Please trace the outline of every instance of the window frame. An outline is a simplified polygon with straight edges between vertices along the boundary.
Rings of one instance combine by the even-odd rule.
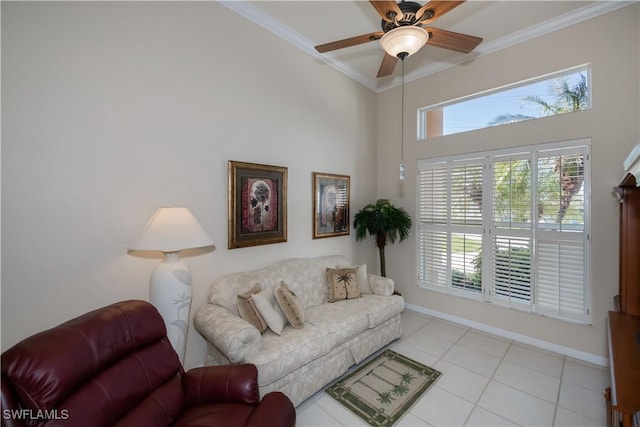
[[[434,138],[468,132],[487,128],[504,126],[513,123],[493,124],[487,124],[483,126],[466,129],[454,132],[444,133],[444,121],[443,116],[445,108],[454,106],[478,99],[489,97],[507,92],[511,90],[543,82],[552,82],[553,80],[569,76],[576,73],[586,73],[586,82],[589,94],[586,108],[574,111],[568,112],[569,113],[588,110],[592,108],[592,68],[590,63],[585,63],[546,74],[533,77],[468,95],[418,108],[416,111],[416,139],[419,141],[426,141]],[[429,130],[428,123],[434,120],[440,122],[435,131]],[[554,114],[546,116],[535,117],[531,120],[537,120],[558,115],[567,114],[566,113]],[[531,96],[536,96],[539,94],[534,94]]]

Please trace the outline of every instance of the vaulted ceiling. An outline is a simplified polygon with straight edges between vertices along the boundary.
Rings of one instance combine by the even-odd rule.
[[[246,18],[272,32],[373,90],[379,92],[399,84],[401,80],[401,66],[397,66],[394,73],[390,77],[375,78],[384,54],[378,40],[321,54],[313,48],[317,45],[381,30],[381,18],[369,1],[229,1],[220,3]],[[524,0],[498,1],[470,0],[450,11],[429,26],[480,37],[485,39],[472,53],[466,54],[427,45],[405,60],[405,80],[410,81],[522,42],[628,5],[634,2],[624,1],[529,1]]]

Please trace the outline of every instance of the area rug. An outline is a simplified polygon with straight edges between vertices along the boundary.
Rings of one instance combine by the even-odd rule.
[[[393,425],[408,411],[435,382],[441,376],[440,372],[391,350],[386,350],[378,356],[353,372],[347,374],[325,390],[328,394],[370,425],[376,427],[388,427]]]

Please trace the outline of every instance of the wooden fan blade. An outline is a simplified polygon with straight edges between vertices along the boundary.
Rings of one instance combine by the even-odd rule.
[[[380,31],[353,37],[324,44],[316,46],[314,47],[318,52],[323,53],[331,51],[361,44],[380,39],[385,32]]]
[[[465,53],[469,53],[482,42],[483,38],[463,34],[435,28],[424,28],[429,34],[429,39],[426,45],[430,45]]]
[[[404,16],[400,8],[396,2],[392,0],[370,0],[370,2],[384,21],[391,22],[395,20],[394,19],[399,21]],[[392,14],[395,13],[395,16]]]
[[[421,24],[428,24],[433,22],[442,16],[456,7],[464,3],[464,0],[460,1],[433,0],[421,7],[416,13],[416,18],[420,20]]]
[[[385,53],[385,55],[379,68],[377,76],[378,78],[387,76],[392,74],[395,68],[398,58]]]

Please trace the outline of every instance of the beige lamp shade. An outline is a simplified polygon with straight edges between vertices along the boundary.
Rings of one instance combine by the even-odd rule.
[[[380,40],[380,44],[387,54],[394,57],[402,57],[402,59],[415,53],[423,47],[427,43],[429,36],[428,32],[421,27],[411,26],[402,26],[393,29],[384,34]]]
[[[174,207],[165,207],[157,210],[136,240],[130,245],[128,249],[134,251],[149,251],[176,252],[187,249],[200,248],[215,245],[211,238],[188,208]]]

